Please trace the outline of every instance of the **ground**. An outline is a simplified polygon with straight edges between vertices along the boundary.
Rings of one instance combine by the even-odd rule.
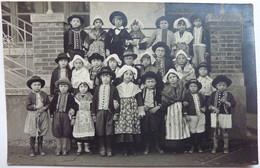
[[[53,154],[55,149],[53,145],[44,144],[47,154],[46,156],[42,156],[30,157],[28,155],[29,151],[29,147],[26,145],[22,145],[18,146],[13,144],[9,144],[8,149],[8,161],[9,165],[39,165],[58,166],[56,165],[65,166],[131,166],[195,166],[199,167],[206,166],[230,166],[234,167],[241,166],[253,165],[258,163],[257,148],[257,140],[247,140],[245,141],[234,141],[230,143],[230,153],[226,154],[219,152],[216,154],[210,154],[208,149],[202,154],[193,153],[195,154],[181,153],[175,154],[168,152],[161,155],[153,151],[148,155],[144,155],[140,153],[138,156],[132,156],[124,157],[118,151],[112,158],[105,157],[101,157],[97,154],[98,152],[96,150],[94,155],[90,155],[84,154],[80,156],[76,156],[75,150],[72,150],[68,156],[60,156],[58,157]]]

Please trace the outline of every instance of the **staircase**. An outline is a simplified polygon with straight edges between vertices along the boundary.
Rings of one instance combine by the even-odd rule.
[[[34,39],[32,33],[25,29],[32,26],[30,23],[17,17],[12,15],[6,10],[2,9],[2,15],[6,15],[10,16],[10,20],[6,20],[4,17],[2,18],[3,34],[3,51],[5,75],[5,84],[6,88],[26,88],[26,82],[33,74],[33,51],[32,42],[26,38]],[[19,23],[19,26],[16,25],[12,23]]]

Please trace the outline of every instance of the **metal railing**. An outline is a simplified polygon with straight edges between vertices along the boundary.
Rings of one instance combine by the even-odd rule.
[[[33,74],[33,70],[28,67],[28,53],[31,53],[31,56],[33,56],[32,47],[33,46],[27,45],[33,43],[27,39],[27,36],[31,36],[31,39],[33,39],[33,34],[25,29],[29,26],[32,27],[32,24],[22,19],[12,15],[9,12],[2,10],[2,14],[10,16],[10,21],[6,20],[3,16],[2,21],[3,28],[5,27],[6,29],[6,33],[3,29],[3,40],[4,52],[4,56],[5,64],[7,60],[7,62],[12,63],[12,67],[8,67],[17,73],[25,76],[29,76]],[[24,25],[20,27],[15,24],[12,23],[18,23]],[[24,66],[21,62],[21,60],[24,60]],[[21,40],[20,44],[16,43]]]

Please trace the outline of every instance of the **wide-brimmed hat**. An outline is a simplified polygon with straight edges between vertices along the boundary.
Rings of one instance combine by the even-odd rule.
[[[167,21],[169,26],[171,26],[169,24],[169,20],[166,16],[162,16],[160,17],[156,20],[155,24],[157,28],[160,28],[160,22],[164,20],[166,20]]]
[[[133,67],[128,65],[125,65],[121,68],[120,69],[116,75],[117,78],[120,78],[125,72],[129,70],[133,72],[134,76],[134,79],[137,79],[138,73],[136,69],[136,68]]]
[[[112,81],[115,77],[116,76],[114,72],[112,71],[110,67],[106,66],[107,67],[102,67],[98,74],[97,73],[97,78],[100,78],[101,75],[105,73],[109,74],[110,76],[111,74],[112,79],[111,79]]]
[[[83,66],[87,67],[90,63],[86,60],[84,59],[79,55],[75,55],[73,59],[69,64],[70,68],[72,69],[74,66],[74,62],[79,59],[80,60],[82,61],[83,65]]]
[[[136,55],[132,49],[126,49],[124,52],[122,57],[124,58],[125,57],[132,56],[134,60],[137,58],[137,53]]]
[[[200,82],[199,83],[197,79],[190,79],[185,85],[186,88],[189,89],[189,85],[193,83],[197,85],[199,91],[202,87],[202,84]]]
[[[186,26],[186,28],[190,28],[191,27],[191,23],[190,22],[187,18],[183,17],[179,18],[178,19],[174,21],[173,27],[176,29],[178,29],[178,23],[181,19],[182,20],[185,22]]]
[[[153,52],[155,52],[158,47],[161,47],[165,49],[165,55],[168,56],[170,55],[170,50],[166,43],[162,42],[159,42],[154,45],[152,47]]]
[[[65,53],[60,53],[56,59],[55,60],[56,63],[58,64],[58,63],[61,59],[65,59],[69,61],[68,62],[70,61],[70,57]]]
[[[96,15],[93,20],[93,26],[96,20],[101,20],[102,24],[104,25],[103,19],[100,17],[102,16]]]
[[[88,59],[88,60],[90,64],[92,60],[95,59],[101,60],[103,62],[104,61],[104,57],[97,53],[93,53]]]
[[[159,78],[157,74],[151,71],[149,71],[145,73],[141,78],[141,83],[143,83],[144,84],[147,78],[152,78],[156,80],[157,83],[159,80]]]
[[[117,61],[118,65],[121,66],[122,64],[122,62],[119,58],[117,54],[113,54],[109,56],[104,60],[104,65],[107,66],[108,61],[113,58]]]
[[[212,86],[216,88],[216,85],[221,82],[225,82],[227,85],[228,88],[232,83],[232,80],[231,80],[224,75],[218,75],[212,82]]]
[[[184,55],[187,59],[188,60],[192,59],[191,58],[187,56],[189,55],[185,54],[187,53],[182,50],[180,50],[176,53],[176,57],[171,61],[176,61],[177,57],[180,55]]]
[[[113,12],[112,12],[109,18],[110,21],[114,26],[113,21],[113,20],[115,16],[120,16],[123,20],[123,24],[121,25],[125,27],[126,26],[128,21],[126,16],[123,12],[119,11],[115,11]]]
[[[69,17],[67,21],[68,21],[69,25],[70,23],[70,21],[74,18],[78,18],[80,21],[82,26],[84,22],[84,21],[83,17],[82,17],[78,15],[73,15]]]
[[[31,86],[32,83],[35,82],[40,82],[41,83],[41,87],[42,89],[45,85],[45,81],[38,76],[33,76],[32,78],[27,81],[27,86],[31,89],[32,89]]]
[[[55,85],[58,89],[58,86],[62,83],[64,83],[68,85],[70,89],[72,85],[68,78],[60,78],[59,80],[55,82]]]
[[[198,19],[200,19],[203,25],[205,21],[205,16],[204,16],[200,14],[193,14],[190,18],[190,22],[193,24],[194,21]]]
[[[173,69],[169,69],[169,70],[163,78],[163,82],[166,83],[168,82],[168,79],[167,79],[170,73],[171,74],[172,73],[179,77],[179,79],[182,79],[183,75],[175,70]]]

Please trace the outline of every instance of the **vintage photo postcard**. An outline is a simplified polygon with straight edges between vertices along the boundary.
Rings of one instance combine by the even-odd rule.
[[[249,3],[238,4],[217,3],[139,2],[38,1],[1,1],[2,29],[2,47],[3,55],[6,111],[2,113],[7,119],[7,157],[7,165],[12,166],[43,166],[134,167],[205,167],[209,166],[244,167],[258,164],[257,94],[255,45],[254,10],[259,10]]]

